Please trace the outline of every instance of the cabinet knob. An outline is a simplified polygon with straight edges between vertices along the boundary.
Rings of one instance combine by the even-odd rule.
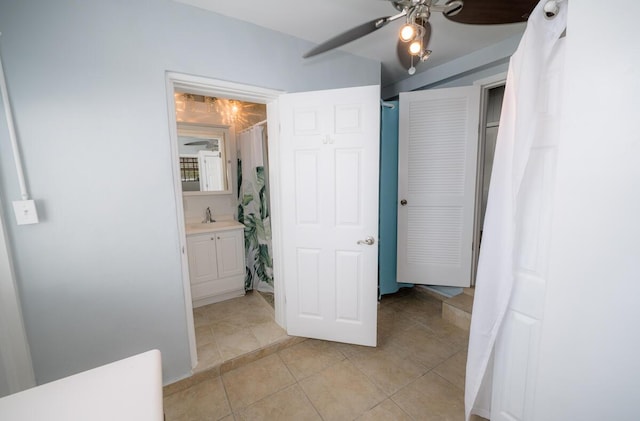
[[[407,200],[403,199],[400,201],[401,206],[402,205],[403,206],[407,205]]]

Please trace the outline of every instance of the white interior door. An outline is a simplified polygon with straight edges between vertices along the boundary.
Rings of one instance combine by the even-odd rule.
[[[556,183],[556,164],[563,116],[561,112],[565,42],[562,38],[558,43],[545,71],[540,78],[540,85],[536,88],[539,99],[533,117],[535,134],[526,168],[516,201],[516,208],[514,260],[514,281],[511,297],[500,333],[496,338],[491,411],[491,421],[522,421],[535,419],[534,407],[535,387],[541,336],[543,325],[551,239],[554,190]]]
[[[283,95],[278,102],[281,125],[280,148],[283,276],[285,285],[287,330],[290,335],[307,337],[372,346],[376,346],[377,306],[379,127],[379,86],[363,87]]]
[[[206,151],[199,151],[198,153],[200,176],[200,191],[220,191],[225,189],[224,182],[223,184],[224,178],[223,164],[220,152]]]
[[[475,87],[466,87],[400,93],[399,150],[398,246],[398,282],[465,287],[470,286],[471,272],[479,113],[479,89]]]

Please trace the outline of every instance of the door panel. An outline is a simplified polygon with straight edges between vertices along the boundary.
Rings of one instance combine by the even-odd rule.
[[[529,163],[523,179],[517,206],[520,211],[517,216],[517,245],[514,257],[516,261],[512,297],[506,313],[502,330],[496,341],[494,375],[494,388],[491,419],[500,420],[524,420],[533,419],[534,380],[537,369],[538,350],[543,317],[544,298],[546,287],[546,269],[548,265],[548,245],[550,234],[553,189],[555,177],[556,145],[544,142],[540,142],[532,147]],[[543,132],[537,140],[550,139]],[[550,118],[548,122],[552,127],[558,127],[552,123]]]
[[[309,249],[297,248],[297,273],[299,310],[300,315],[306,317],[310,316],[315,317],[321,316],[321,308],[320,299],[321,295],[320,286],[320,256],[321,250],[317,249]]]
[[[365,87],[284,95],[279,99],[281,126],[280,141],[282,214],[284,223],[282,242],[288,334],[374,346],[376,342],[377,294],[378,181],[379,145],[379,86]],[[374,239],[373,245],[357,242],[370,236]]]
[[[479,90],[474,87],[429,90],[400,94],[398,217],[398,282],[455,286],[470,286],[478,133],[479,107]]]
[[[431,270],[435,271],[444,265],[457,267],[461,265],[460,251],[461,247],[461,234],[463,223],[463,213],[461,207],[457,206],[436,207],[422,206],[413,206],[407,210],[408,226],[412,228],[407,231],[407,263],[417,265],[431,265],[436,266]]]
[[[337,305],[336,316],[339,321],[356,321],[360,320],[362,316],[358,298],[361,294],[362,285],[362,262],[361,253],[348,251],[336,251],[336,301]]]
[[[560,40],[537,89],[539,97],[535,110],[533,129],[535,134],[515,205],[516,210],[514,249],[514,278],[513,289],[502,328],[496,339],[493,379],[493,389],[491,409],[491,419],[497,421],[522,421],[535,419],[534,402],[541,334],[544,320],[545,296],[547,284],[552,223],[553,202],[556,184],[556,165],[561,139],[562,114],[558,112],[562,99],[558,87],[563,79],[564,43]]]
[[[319,222],[318,216],[319,200],[318,196],[319,172],[319,150],[303,150],[301,151],[296,151],[294,160],[295,170],[295,195],[294,199],[296,208],[295,215],[298,224],[313,224],[317,225]]]
[[[218,271],[219,277],[225,277],[235,275],[243,274],[245,271],[243,230],[234,230],[232,231],[226,231],[218,232],[216,244],[217,251]]]
[[[339,226],[358,226],[361,222],[360,193],[362,189],[360,159],[361,155],[361,151],[342,150],[335,151],[336,175],[336,180],[340,181],[336,183],[335,190],[336,197],[335,201],[336,207],[335,211],[336,217],[336,224]]]
[[[187,239],[188,247],[188,254],[191,284],[195,284],[208,281],[213,278],[218,278],[218,271],[216,253],[216,246],[214,234],[205,234],[207,235],[192,236]]]

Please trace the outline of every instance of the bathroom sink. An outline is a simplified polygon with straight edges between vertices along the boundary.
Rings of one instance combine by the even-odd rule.
[[[199,233],[219,231],[240,228],[244,228],[244,225],[243,225],[237,221],[231,220],[219,220],[219,221],[208,223],[190,223],[186,225],[187,234]]]

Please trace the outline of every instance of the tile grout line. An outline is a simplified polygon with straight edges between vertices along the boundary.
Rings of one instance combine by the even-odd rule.
[[[363,375],[383,393],[387,399],[390,397],[382,388],[377,382],[366,373],[358,367],[354,360],[353,360],[348,356],[346,356],[346,359]],[[369,408],[369,410],[376,406],[380,404],[380,402],[378,402],[371,408]],[[354,354],[350,357],[355,357],[359,354]]]
[[[395,396],[399,391],[398,392],[390,397],[389,398],[406,416],[407,414],[407,417],[414,421],[417,421],[414,417],[405,411],[400,404],[393,399],[393,396]]]
[[[359,415],[356,419],[360,417],[366,413],[379,405],[387,399],[390,399],[391,394],[389,396],[378,383],[366,373],[357,366],[354,361],[351,357],[355,357],[358,356],[358,353],[355,353],[350,356],[348,356],[343,353],[345,357],[353,366],[359,372],[369,381],[377,388],[381,391],[383,396],[386,397],[381,401],[376,403],[372,406],[368,408]]]
[[[320,419],[324,421],[324,418],[320,412],[316,407],[313,402],[309,397],[296,376],[292,373],[290,368],[287,363],[283,360],[280,354],[281,351],[277,351],[278,356],[289,372],[292,377],[295,381],[295,385],[298,386],[301,391],[316,413],[320,418]]]
[[[221,419],[229,415],[231,415],[234,419],[235,421],[235,415],[232,405],[231,407],[231,402],[228,395],[227,386],[224,381],[224,378],[222,374],[220,376],[220,380],[222,384],[225,396],[225,399],[229,408],[230,413],[219,419]]]
[[[276,390],[263,397],[257,401],[251,403],[244,407],[234,411],[229,402],[231,409],[235,419],[235,414],[243,411],[247,409],[251,406],[272,397],[272,396],[289,388],[295,385],[298,385],[297,379],[290,370],[286,363],[283,361],[279,354],[280,350],[271,355],[276,355],[280,361],[288,371],[290,375],[293,380],[293,383],[285,385],[279,389]],[[300,385],[300,388],[307,399],[309,399]],[[318,411],[314,405],[314,410]],[[260,361],[262,358],[259,359],[255,361]],[[226,385],[225,388],[225,395],[226,393]],[[223,377],[224,380],[224,374]]]
[[[337,351],[336,358],[342,358],[338,361],[331,361],[328,366],[303,378],[299,379],[294,375],[292,370],[296,365],[290,365],[285,362],[284,357],[281,351],[290,347],[298,345],[304,342],[293,342],[284,347],[278,346],[272,347],[270,353],[259,352],[263,347],[250,326],[249,331],[262,347],[255,351],[256,355],[252,358],[248,358],[241,366],[233,367],[234,364],[227,364],[225,369],[219,366],[218,373],[215,377],[221,377],[220,381],[225,395],[224,399],[230,412],[223,416],[217,416],[216,419],[228,417],[238,420],[241,414],[256,403],[272,399],[274,395],[290,388],[295,387],[302,391],[305,400],[313,409],[318,417],[324,420],[324,418],[307,393],[302,386],[302,382],[311,377],[320,374],[324,371],[339,364],[347,362],[353,366],[360,375],[374,386],[380,391],[380,401],[373,404],[358,415],[354,415],[355,418],[361,417],[368,412],[381,405],[387,399],[398,408],[393,410],[398,410],[409,419],[415,420],[416,418],[407,412],[398,402],[398,398],[403,398],[406,402],[408,388],[416,383],[432,372],[433,379],[437,379],[444,380],[443,384],[454,389],[460,390],[459,386],[445,376],[450,377],[459,384],[459,361],[452,364],[444,369],[446,364],[450,363],[455,358],[459,358],[464,352],[466,347],[463,338],[455,331],[436,323],[430,323],[433,318],[416,316],[410,312],[403,311],[399,301],[391,303],[398,308],[393,308],[390,314],[388,329],[384,331],[389,331],[387,337],[393,337],[396,330],[391,327],[397,323],[401,323],[400,319],[411,324],[413,326],[420,327],[419,331],[426,330],[428,335],[438,342],[448,345],[449,352],[454,351],[449,355],[430,368],[419,361],[413,361],[418,364],[426,371],[403,385],[397,386],[395,381],[389,383],[392,387],[388,388],[389,392],[382,388],[380,384],[374,380],[375,371],[371,372],[371,375],[367,374],[356,362],[363,358],[367,358],[367,354],[358,351],[358,348],[344,347],[346,348],[337,347],[333,348]],[[278,354],[278,361],[284,365],[291,379],[289,384],[281,387],[276,390],[266,390],[270,393],[256,402],[242,407],[235,411],[231,404],[228,387],[224,375],[228,372],[232,371],[267,357],[273,353]],[[389,338],[385,345],[389,345],[391,353],[394,354],[396,350],[401,350],[400,345]],[[212,369],[210,375],[204,375],[195,383],[188,387],[193,387],[195,384],[215,378],[212,375],[214,370]],[[207,326],[210,334],[215,338],[207,315]],[[268,305],[263,297],[253,297]],[[383,412],[389,408],[385,408],[377,412]],[[440,374],[436,370],[443,371],[444,375]],[[369,367],[364,362],[363,368]],[[258,302],[252,300],[253,304],[258,304]],[[431,356],[426,361],[432,361]],[[216,348],[219,353],[217,341]],[[405,380],[402,376],[399,380]],[[267,334],[267,338],[272,337]],[[406,369],[410,371],[410,366]],[[303,402],[300,396],[300,402]]]
[[[442,376],[438,373],[434,371],[433,374],[434,374],[439,377],[445,381],[453,387],[458,390],[461,390],[458,386],[454,384],[450,381],[444,377]]]

